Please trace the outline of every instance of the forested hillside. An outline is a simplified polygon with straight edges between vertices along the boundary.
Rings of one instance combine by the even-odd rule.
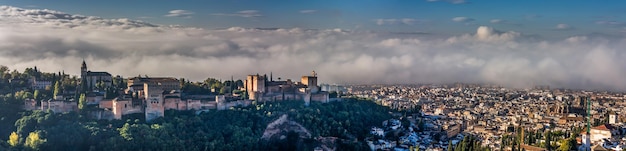
[[[88,119],[78,113],[57,114],[40,111],[28,112],[20,119],[15,122],[15,132],[1,146],[14,150],[249,150],[290,149],[311,150],[317,144],[311,141],[294,149],[290,139],[281,140],[270,146],[260,139],[267,124],[286,113],[290,119],[301,124],[311,132],[313,138],[320,136],[338,138],[337,145],[338,149],[367,150],[367,146],[360,141],[367,135],[371,126],[378,125],[384,120],[391,118],[388,108],[380,106],[370,101],[352,99],[340,102],[334,102],[325,104],[313,103],[307,107],[300,101],[290,101],[259,104],[244,108],[233,108],[229,110],[204,112],[197,114],[193,112],[168,111],[165,117],[146,124],[141,115],[129,116],[123,120],[105,121],[96,121]]]

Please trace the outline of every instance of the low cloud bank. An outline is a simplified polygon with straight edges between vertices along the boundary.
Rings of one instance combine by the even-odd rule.
[[[626,40],[622,39],[578,36],[565,38],[561,40],[543,40],[527,37],[522,33],[511,31],[501,31],[485,26],[478,27],[474,33],[443,38],[435,38],[420,34],[411,35],[395,33],[360,31],[349,31],[338,29],[321,30],[289,29],[264,30],[235,27],[219,30],[157,25],[129,19],[106,19],[90,16],[73,15],[50,10],[24,9],[0,5],[0,64],[19,70],[35,66],[47,72],[64,71],[71,74],[78,74],[82,59],[86,60],[91,70],[107,71],[115,75],[130,76],[142,75],[183,77],[193,80],[202,80],[208,77],[228,79],[232,76],[243,79],[245,75],[274,72],[274,78],[295,79],[314,70],[319,73],[321,82],[332,83],[370,84],[375,83],[393,84],[400,83],[449,83],[458,82],[499,84],[504,86],[523,88],[538,85],[549,85],[553,87],[616,90],[626,90],[626,54],[623,50]]]

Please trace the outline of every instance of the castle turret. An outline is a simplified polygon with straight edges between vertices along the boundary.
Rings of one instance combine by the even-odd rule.
[[[164,92],[161,86],[157,84],[148,83],[144,83],[144,87],[145,105],[146,103],[145,109],[145,113],[146,121],[150,121],[156,118],[165,116],[164,115],[163,96],[163,92]]]
[[[87,71],[87,66],[85,60],[83,59],[81,67],[81,77],[85,76],[88,70]]]
[[[301,81],[302,84],[306,85],[310,92],[313,93],[317,93],[319,91],[319,87],[317,85],[317,73],[314,71],[312,71],[312,75],[310,76],[302,76]]]
[[[255,75],[248,75],[246,81],[245,80],[246,86],[246,91],[248,95],[248,99],[253,100],[257,100],[262,97],[265,92],[265,83],[267,82],[265,77],[257,74]]]

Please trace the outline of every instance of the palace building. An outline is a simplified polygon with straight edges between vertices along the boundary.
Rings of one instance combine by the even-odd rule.
[[[102,83],[104,87],[108,87],[112,85],[112,77],[110,73],[106,72],[96,72],[88,70],[87,66],[85,61],[83,60],[81,67],[81,78],[82,82],[85,82],[84,86],[86,87],[82,89],[91,90],[89,91],[94,90],[99,83]]]
[[[266,75],[248,75],[245,82],[245,88],[248,95],[248,99],[262,102],[267,101],[290,100],[303,100],[307,104],[311,101],[317,101],[325,103],[329,101],[329,93],[320,90],[320,88],[317,84],[317,74],[314,70],[311,75],[302,77],[300,82],[295,82],[288,79],[283,81],[282,82],[280,78],[278,81],[274,81],[272,76],[268,79]]]

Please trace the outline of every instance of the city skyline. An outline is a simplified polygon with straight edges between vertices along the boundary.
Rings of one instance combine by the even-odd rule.
[[[46,72],[62,71],[78,76],[80,63],[85,58],[90,69],[118,74],[127,77],[139,75],[180,77],[197,81],[212,77],[226,79],[258,73],[281,75],[283,79],[297,79],[303,73],[309,73],[314,70],[320,73],[320,81],[326,83],[372,84],[417,83],[491,83],[511,87],[531,87],[537,85],[549,85],[556,88],[569,88],[626,90],[626,80],[620,77],[626,73],[626,53],[619,49],[624,47],[625,20],[618,8],[622,5],[593,2],[520,2],[515,6],[506,2],[466,1],[444,1],[382,2],[366,1],[361,4],[343,2],[312,3],[240,1],[183,3],[164,2],[136,7],[147,2],[135,1],[119,6],[112,3],[92,4],[77,2],[66,5],[47,1],[1,1],[5,6],[0,6],[0,55],[0,64],[22,71],[26,67],[36,67]],[[542,4],[527,12],[523,8]]]

